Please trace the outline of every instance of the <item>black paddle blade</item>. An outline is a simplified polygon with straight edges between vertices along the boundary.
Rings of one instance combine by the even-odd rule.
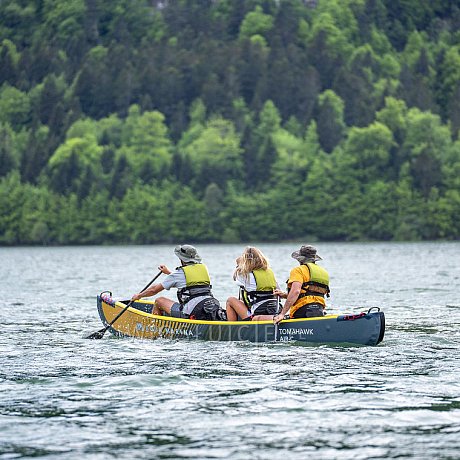
[[[86,339],[90,339],[94,340],[98,339],[102,339],[104,335],[108,328],[107,327],[105,328],[100,330],[86,337]]]

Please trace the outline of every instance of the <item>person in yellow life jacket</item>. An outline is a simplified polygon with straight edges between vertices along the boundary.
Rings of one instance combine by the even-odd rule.
[[[277,310],[277,299],[273,292],[278,286],[273,272],[269,266],[268,260],[260,250],[254,247],[246,247],[241,256],[237,258],[237,265],[233,277],[240,289],[240,298],[230,297],[227,299],[226,306],[227,317],[228,321],[235,321],[239,318],[243,320],[251,320],[254,315],[270,315],[271,319]]]
[[[154,284],[144,291],[134,295],[131,300],[136,300],[146,297],[152,296],[157,294],[165,289],[177,288],[177,302],[165,297],[159,297],[155,299],[155,306],[152,313],[156,315],[168,315],[174,317],[190,319],[211,320],[225,320],[225,314],[220,307],[220,303],[213,296],[211,290],[211,283],[208,271],[205,265],[201,263],[201,258],[198,254],[196,248],[190,245],[183,245],[175,247],[174,252],[181,262],[181,266],[176,268],[172,273],[165,264],[158,267],[162,272],[168,275],[161,283]]]
[[[274,316],[273,320],[275,324],[283,320],[288,311],[290,318],[316,317],[325,315],[325,296],[329,296],[329,276],[327,271],[323,268],[317,265],[316,261],[323,259],[317,255],[316,247],[305,245],[290,255],[299,262],[300,266],[296,267],[291,270],[289,278],[287,282],[289,292],[275,291],[275,294],[287,299],[280,313]]]

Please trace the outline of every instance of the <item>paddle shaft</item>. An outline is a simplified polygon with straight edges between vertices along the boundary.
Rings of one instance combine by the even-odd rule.
[[[101,338],[108,329],[123,315],[132,304],[134,300],[130,300],[124,309],[110,322],[107,326],[96,333],[88,337],[89,338]],[[140,291],[142,292],[146,290],[163,272],[161,271]]]
[[[280,298],[281,297],[277,296],[277,306],[276,315],[278,315],[280,310],[281,303]],[[277,341],[278,331],[278,323],[276,323],[275,326],[275,342]]]
[[[116,316],[114,320],[112,320],[110,324],[106,327],[107,329],[115,323],[132,304],[134,300],[130,300],[125,308]],[[141,292],[145,291],[162,273],[162,271],[160,271],[142,290]]]

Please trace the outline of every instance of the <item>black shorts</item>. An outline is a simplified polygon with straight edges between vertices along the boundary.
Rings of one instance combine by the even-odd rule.
[[[214,321],[219,321],[226,320],[226,315],[224,319],[223,310],[220,308],[220,304],[218,300],[213,297],[208,297],[197,304],[191,313],[190,316],[191,319],[203,320]]]
[[[314,303],[312,304],[307,304],[301,307],[297,310],[295,312],[293,316],[293,318],[300,318],[317,317],[321,317],[325,315],[324,308],[321,304]]]
[[[275,299],[264,302],[261,306],[257,307],[253,314],[253,316],[260,315],[275,315],[278,311],[278,303],[276,299]]]

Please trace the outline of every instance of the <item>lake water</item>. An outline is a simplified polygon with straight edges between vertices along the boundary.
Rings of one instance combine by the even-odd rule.
[[[332,313],[359,312],[378,305],[386,313],[387,329],[383,343],[376,347],[295,346],[281,343],[267,344],[121,339],[106,334],[103,340],[91,341],[83,337],[102,328],[96,309],[96,294],[109,289],[116,298],[128,298],[143,287],[157,272],[157,265],[165,262],[171,269],[177,265],[172,246],[25,248],[0,248],[0,459],[37,457],[67,459],[155,458],[302,459],[385,459],[389,458],[460,459],[460,242],[448,243],[380,243],[316,244],[324,267],[330,271],[332,292],[328,310]],[[231,279],[234,261],[242,249],[242,245],[199,245],[199,251],[210,270],[215,294],[224,305],[225,297],[238,293]],[[300,244],[261,244],[280,282],[284,282],[295,261],[289,256]]]

